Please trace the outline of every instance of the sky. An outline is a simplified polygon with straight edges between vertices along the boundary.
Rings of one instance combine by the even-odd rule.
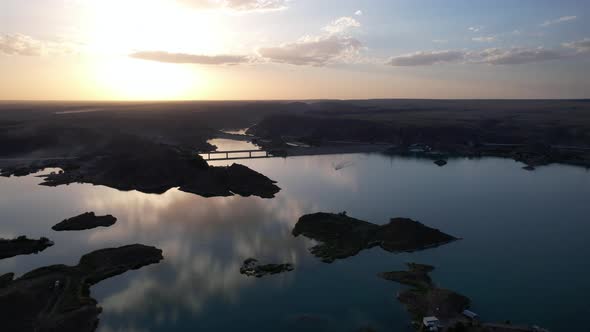
[[[0,0],[0,100],[213,100],[422,98],[590,98],[590,1],[586,0],[46,0]]]

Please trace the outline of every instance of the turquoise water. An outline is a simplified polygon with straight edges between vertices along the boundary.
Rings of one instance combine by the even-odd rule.
[[[555,331],[569,331],[584,324],[589,314],[590,240],[590,173],[586,169],[558,165],[543,167],[534,172],[523,171],[520,164],[505,159],[451,160],[446,167],[439,168],[429,161],[358,154],[239,161],[277,181],[282,190],[273,200],[237,197],[208,199],[173,190],[161,195],[148,195],[136,192],[121,192],[104,187],[79,184],[54,188],[41,187],[37,177],[0,179],[0,238],[25,234],[31,237],[47,236],[57,244],[38,255],[22,256],[0,261],[0,273],[13,272],[21,274],[37,267],[53,264],[75,264],[82,254],[98,249],[136,243],[154,245],[164,250],[164,262],[104,281],[91,289],[104,309],[98,331],[352,331],[369,325],[380,331],[410,331],[409,317],[394,297],[402,286],[376,278],[378,272],[404,269],[403,263],[410,261],[435,265],[434,279],[441,286],[461,292],[473,300],[473,309],[485,319],[537,324]],[[300,215],[317,211],[338,212],[345,210],[349,215],[376,223],[385,223],[392,217],[409,217],[464,239],[445,246],[409,254],[390,254],[376,248],[333,264],[322,264],[306,250],[314,243],[304,238],[293,238],[291,231]],[[63,219],[87,211],[114,215],[120,220],[113,227],[72,233],[53,232],[50,227]],[[265,262],[294,262],[295,272],[259,279],[248,278],[239,274],[239,265],[250,256]]]

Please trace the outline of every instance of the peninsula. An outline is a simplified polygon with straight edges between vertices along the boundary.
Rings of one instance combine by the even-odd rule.
[[[100,250],[84,255],[76,266],[55,265],[40,268],[30,272],[15,280],[11,280],[14,275],[10,274],[2,276],[2,284],[0,288],[0,310],[3,318],[1,324],[2,330],[11,331],[32,331],[91,332],[96,329],[101,308],[97,306],[97,301],[90,297],[90,286],[94,285],[105,279],[124,273],[129,270],[138,269],[144,266],[157,263],[163,259],[161,249],[137,244],[118,248]]]

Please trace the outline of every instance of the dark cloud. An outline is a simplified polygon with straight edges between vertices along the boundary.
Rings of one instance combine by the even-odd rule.
[[[590,38],[587,38],[583,40],[565,43],[562,45],[567,48],[573,49],[578,53],[590,53]]]
[[[231,65],[249,62],[249,57],[240,55],[202,55],[179,53],[170,53],[162,51],[143,51],[130,54],[130,57],[138,59],[161,62],[167,63],[188,64],[219,65]]]
[[[551,60],[555,60],[564,58],[569,56],[562,52],[554,50],[539,48],[535,49],[521,48],[515,48],[505,49],[491,48],[473,55],[477,59],[474,61],[494,65],[514,65],[548,61]]]
[[[565,49],[525,48],[491,48],[479,51],[452,50],[442,51],[423,51],[410,54],[393,57],[387,63],[393,66],[426,66],[449,63],[479,64],[500,65],[514,65],[534,63],[556,60],[568,59],[580,54],[590,54],[590,39],[586,39],[580,41],[562,44],[565,48],[574,49],[577,53],[569,52]]]
[[[387,63],[393,66],[426,66],[445,63],[459,62],[463,60],[466,54],[462,51],[451,51],[448,50],[444,51],[440,51],[420,52],[404,55],[393,57]]]

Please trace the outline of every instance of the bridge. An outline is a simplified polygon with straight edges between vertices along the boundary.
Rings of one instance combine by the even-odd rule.
[[[200,153],[198,154],[206,161],[229,160],[250,159],[257,159],[278,157],[280,155],[277,153],[264,150],[230,150],[226,151],[215,151]]]

